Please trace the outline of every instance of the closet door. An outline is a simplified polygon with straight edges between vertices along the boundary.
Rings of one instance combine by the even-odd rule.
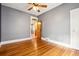
[[[72,47],[77,48],[79,49],[79,8],[77,9],[71,10],[70,13],[70,22],[71,24],[70,23],[71,27],[71,45]]]

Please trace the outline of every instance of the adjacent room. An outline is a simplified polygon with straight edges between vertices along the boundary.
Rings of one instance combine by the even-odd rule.
[[[1,3],[0,6],[0,24],[1,22],[0,29],[1,27],[0,31],[1,35],[0,36],[0,56],[79,56],[79,3]]]

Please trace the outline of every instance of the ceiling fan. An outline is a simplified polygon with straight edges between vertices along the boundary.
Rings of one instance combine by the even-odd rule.
[[[47,5],[39,3],[27,3],[32,6],[28,8],[29,11],[33,9],[34,10],[38,12],[40,12],[40,8],[47,8]]]

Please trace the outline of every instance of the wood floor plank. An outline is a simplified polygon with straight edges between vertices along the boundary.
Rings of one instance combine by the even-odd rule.
[[[36,41],[32,41],[32,39],[30,40],[22,41],[20,42],[12,43],[4,45],[2,45],[2,47],[0,49],[0,56],[79,56],[79,50],[69,48],[59,45],[52,43],[42,40]]]

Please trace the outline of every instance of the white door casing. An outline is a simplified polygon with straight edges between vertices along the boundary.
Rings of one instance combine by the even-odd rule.
[[[71,46],[74,48],[78,48],[79,50],[79,8],[75,9],[70,11],[70,26],[71,28],[70,27],[71,35]]]

